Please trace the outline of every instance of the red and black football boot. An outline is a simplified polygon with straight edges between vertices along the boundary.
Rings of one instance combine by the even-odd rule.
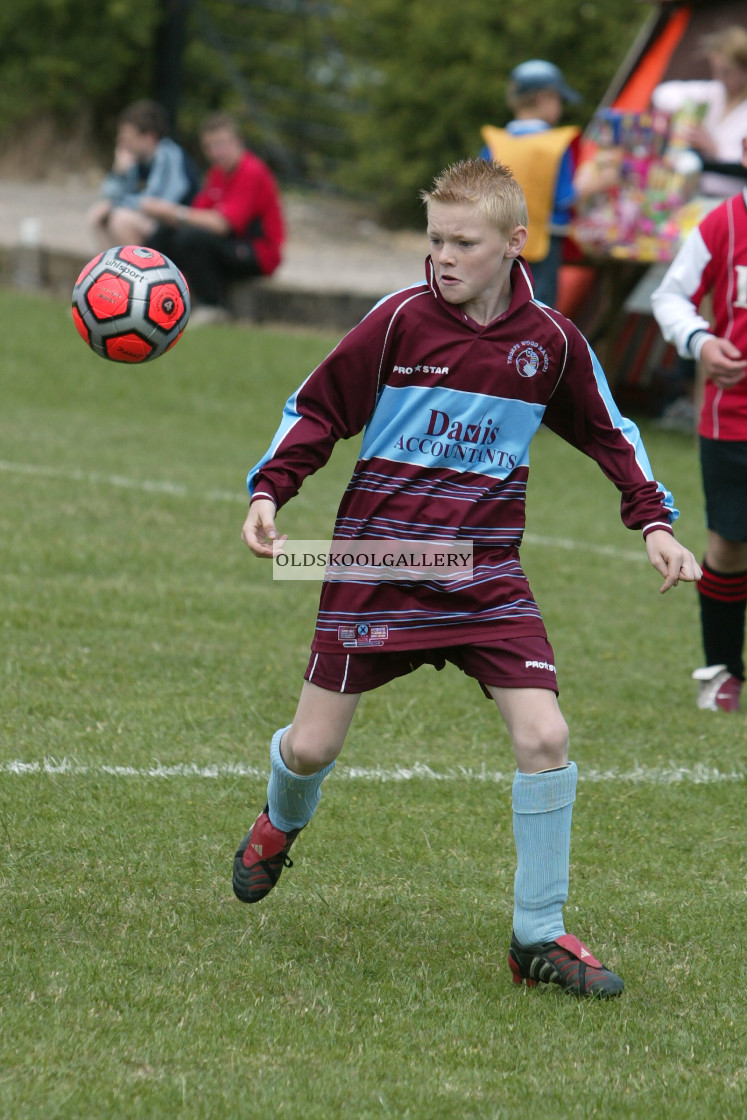
[[[297,829],[285,832],[274,827],[270,822],[267,804],[249,832],[241,842],[234,858],[233,873],[233,889],[236,896],[242,902],[253,903],[262,899],[276,885],[284,867],[294,866],[287,853],[301,830]]]
[[[579,939],[567,933],[551,942],[523,946],[519,944],[513,933],[508,959],[514,983],[520,985],[525,981],[528,987],[536,986],[540,982],[557,984],[566,991],[577,996],[591,996],[599,998],[611,998],[621,994],[624,987],[622,979],[602,965]]]

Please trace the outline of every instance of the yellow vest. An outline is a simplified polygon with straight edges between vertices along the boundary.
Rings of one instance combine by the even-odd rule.
[[[561,161],[570,144],[581,132],[576,126],[566,126],[544,130],[539,132],[514,135],[503,129],[487,125],[481,129],[481,134],[490,152],[492,159],[509,167],[523,190],[529,215],[528,236],[522,255],[530,262],[543,260],[548,254],[550,242],[549,222],[554,208],[555,187]]]

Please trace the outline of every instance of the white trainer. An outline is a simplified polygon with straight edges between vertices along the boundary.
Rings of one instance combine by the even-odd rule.
[[[742,681],[730,674],[725,665],[719,664],[696,669],[692,674],[692,678],[699,682],[699,693],[697,699],[697,707],[702,710],[735,712],[739,710]]]

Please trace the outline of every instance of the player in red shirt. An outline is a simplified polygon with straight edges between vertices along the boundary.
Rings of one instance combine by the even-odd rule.
[[[189,206],[180,206],[154,199],[147,202],[147,213],[162,223],[152,244],[173,259],[184,273],[198,307],[191,317],[191,326],[228,319],[227,290],[230,279],[272,274],[280,264],[284,235],[284,223],[277,184],[267,165],[246,148],[237,125],[228,114],[216,113],[206,119],[201,130],[201,142],[210,166],[203,186]]]
[[[680,355],[701,361],[706,377],[698,430],[708,533],[702,580],[698,586],[701,611],[701,626],[706,665],[692,674],[700,683],[698,706],[706,710],[738,711],[744,674],[743,654],[747,597],[747,345],[747,190],[722,202],[689,234],[652,298],[653,311],[665,338],[675,344]],[[713,325],[698,310],[707,294],[712,295]],[[747,167],[747,138],[743,143],[743,163]]]
[[[429,539],[445,546],[474,542],[473,578],[448,582],[379,580],[325,581],[309,663],[294,721],[273,735],[267,805],[237,848],[232,885],[239,900],[257,903],[275,885],[299,831],[310,821],[363,693],[428,663],[440,668],[450,661],[479,682],[506,722],[517,763],[512,792],[517,864],[509,964],[515,983],[555,982],[576,995],[616,996],[624,986],[576,937],[565,932],[562,910],[568,894],[571,818],[577,778],[576,764],[568,761],[568,729],[559,708],[553,651],[518,557],[524,524],[529,442],[542,422],[596,460],[621,492],[624,524],[642,531],[650,561],[665,579],[661,591],[701,574],[693,556],[675,540],[670,525],[677,516],[670,493],[654,480],[636,428],[620,416],[589,344],[570,321],[533,298],[530,275],[520,255],[527,235],[525,198],[509,169],[491,161],[468,160],[446,169],[425,194],[431,249],[424,282],[384,298],[342,341],[287,402],[281,425],[268,452],[248,476],[251,503],[242,538],[258,557],[272,557],[276,511],[296,493],[306,476],[326,463],[336,441],[365,430],[360,456],[338,513],[334,536],[355,550],[365,538],[385,538],[388,546]]]

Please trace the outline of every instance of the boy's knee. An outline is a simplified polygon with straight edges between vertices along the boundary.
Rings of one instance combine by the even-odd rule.
[[[338,757],[340,746],[330,743],[326,738],[321,738],[316,734],[292,726],[283,737],[280,750],[287,768],[300,775],[311,775],[326,767]]]
[[[733,542],[721,537],[711,531],[706,552],[706,561],[713,570],[724,573],[728,573],[737,569],[743,569],[747,564],[747,545],[743,542]]]
[[[568,760],[569,734],[567,724],[559,712],[553,719],[545,719],[522,729],[514,738],[514,748],[519,769],[527,773],[534,773],[567,765]]]

